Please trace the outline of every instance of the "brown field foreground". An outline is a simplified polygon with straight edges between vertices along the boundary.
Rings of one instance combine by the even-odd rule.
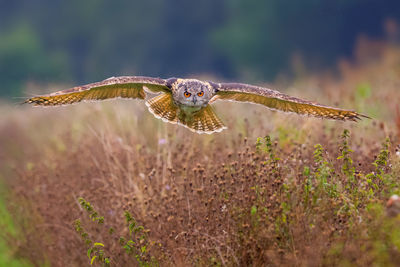
[[[325,75],[301,78],[285,92],[329,105],[353,109],[372,117],[358,123],[329,121],[273,112],[256,105],[216,102],[215,107],[230,129],[214,135],[197,135],[182,127],[166,124],[154,118],[139,101],[107,101],[103,103],[89,103],[58,108],[33,108],[29,106],[2,105],[0,119],[0,177],[7,190],[3,190],[3,197],[14,231],[1,231],[13,257],[26,259],[36,266],[109,266],[260,266],[264,265],[309,266],[355,265],[362,266],[400,266],[400,216],[387,216],[386,203],[391,194],[400,194],[400,155],[396,151],[400,138],[400,49],[370,44],[358,47],[358,58],[355,63],[340,62],[340,79]]]

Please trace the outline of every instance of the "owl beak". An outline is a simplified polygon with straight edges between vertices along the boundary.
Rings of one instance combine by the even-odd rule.
[[[193,96],[193,97],[192,101],[195,105],[197,101],[196,96]]]

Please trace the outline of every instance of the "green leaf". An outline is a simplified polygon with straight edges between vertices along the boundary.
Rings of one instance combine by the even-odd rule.
[[[305,166],[303,171],[303,175],[308,176],[310,175],[310,168],[307,166]]]
[[[129,224],[129,228],[130,234],[131,234],[135,226],[135,222]]]
[[[91,262],[91,266],[95,260],[97,257],[98,256],[94,256],[93,258],[92,256]]]
[[[135,228],[134,231],[136,233],[138,233],[140,231],[144,231],[144,227],[143,226],[139,226]]]
[[[109,229],[109,233],[110,235],[114,233],[115,231],[111,226]]]
[[[257,211],[257,207],[256,206],[252,206],[251,211],[251,215],[255,215]]]
[[[89,259],[91,258],[91,254],[93,251],[93,250],[91,247],[89,250],[88,248],[87,255]]]
[[[97,242],[96,244],[95,242],[93,246],[100,246],[104,247],[104,244],[100,243]]]

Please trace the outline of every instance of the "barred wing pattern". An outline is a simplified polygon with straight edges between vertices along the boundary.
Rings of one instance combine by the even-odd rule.
[[[220,83],[216,85],[216,99],[227,100],[260,104],[272,109],[288,112],[292,112],[303,115],[309,115],[322,118],[357,121],[361,117],[370,118],[366,116],[353,111],[330,107],[293,97],[287,95],[271,89],[239,83]]]
[[[205,133],[210,134],[215,132],[219,132],[227,128],[225,126],[215,113],[211,106],[209,105],[192,114],[186,114],[184,111],[180,110],[178,106],[174,104],[173,99],[171,94],[161,94],[149,100],[145,103],[148,107],[150,112],[156,117],[163,120],[164,122],[177,123],[189,129],[194,132],[199,133]]]
[[[42,96],[33,97],[25,101],[25,103],[32,103],[36,105],[46,106],[65,105],[83,101],[94,101],[115,98],[135,98],[144,99],[146,95],[144,87],[153,92],[165,92],[170,93],[170,90],[167,84],[166,80],[156,78],[136,76],[123,76],[119,77],[114,77],[98,82],[76,87],[69,89]]]

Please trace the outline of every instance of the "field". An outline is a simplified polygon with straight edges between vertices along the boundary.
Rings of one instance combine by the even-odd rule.
[[[400,216],[387,216],[386,203],[391,194],[400,194],[400,154],[398,145],[400,141],[400,49],[389,45],[366,42],[359,45],[354,62],[339,61],[337,74],[302,74],[283,92],[318,102],[356,110],[371,117],[357,123],[329,121],[274,112],[257,105],[216,102],[216,109],[228,126],[228,130],[212,135],[197,135],[182,127],[166,124],[154,118],[140,101],[106,101],[102,103],[89,103],[58,108],[40,108],[2,104],[0,110],[0,178],[3,185],[0,204],[1,224],[0,264],[11,266],[131,266],[279,266],[400,266]],[[273,88],[286,88],[285,83],[277,81]]]

